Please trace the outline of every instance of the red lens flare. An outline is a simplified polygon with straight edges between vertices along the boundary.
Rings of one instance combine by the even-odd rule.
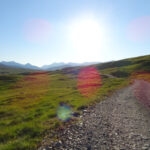
[[[90,97],[96,94],[102,83],[100,75],[98,71],[95,67],[88,67],[81,69],[81,70],[78,76],[77,86],[79,91],[82,95],[86,97]]]
[[[48,41],[49,38],[51,33],[51,25],[47,20],[41,19],[31,19],[33,20],[29,20],[25,23],[24,30],[25,35],[26,39],[32,42],[43,42]]]
[[[136,80],[134,87],[134,94],[137,99],[144,105],[145,105],[145,106],[150,108],[150,83],[146,81],[142,80]]]
[[[133,91],[136,98],[144,105],[149,108],[150,108],[150,73],[148,72],[138,72],[140,73],[135,73],[132,78],[132,81],[134,77]]]
[[[140,17],[136,19],[135,19],[129,24],[127,33],[130,40],[135,41],[146,41],[148,40],[149,42],[150,36],[150,16],[143,16],[141,17]]]

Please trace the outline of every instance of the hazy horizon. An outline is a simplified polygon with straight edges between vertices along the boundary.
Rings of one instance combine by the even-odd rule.
[[[125,59],[138,57],[143,56],[147,56],[145,55],[142,55],[138,56],[130,57],[126,58],[113,60],[106,61],[100,62],[97,61],[93,62],[95,61],[91,61],[87,62],[89,61],[81,62],[52,62],[48,64],[49,63],[41,65],[36,65],[29,62],[24,63],[18,62],[14,60],[6,61],[4,60],[0,61],[0,63],[3,62],[13,62],[18,63],[23,65],[30,64],[34,66],[41,67],[54,64],[62,63],[66,64],[73,63],[77,64],[88,63],[96,63],[94,64],[99,63],[105,63],[113,61],[117,61]]]
[[[35,66],[40,67],[53,64],[62,63],[66,64],[71,63],[81,64],[82,63],[104,63],[102,62],[92,62],[94,61],[88,62],[52,62],[48,64],[38,65],[33,64],[29,62],[24,63],[18,62],[14,60],[7,61],[3,60],[1,62],[0,60],[0,64],[2,62],[13,62],[18,63],[23,65],[30,64]],[[113,59],[112,61],[114,61]]]
[[[59,0],[52,1],[44,0],[43,1],[37,0],[29,0],[15,1],[8,0],[0,2],[0,16],[1,20],[0,29],[0,61],[14,61],[23,64],[29,63],[38,66],[48,65],[56,62],[66,62],[64,63],[73,62],[77,63],[88,62],[105,62],[150,54],[150,8],[149,10],[150,1],[146,0],[145,1],[139,0],[128,0],[124,1],[116,0],[113,1],[109,0],[78,0],[74,1],[66,0],[59,1]]]

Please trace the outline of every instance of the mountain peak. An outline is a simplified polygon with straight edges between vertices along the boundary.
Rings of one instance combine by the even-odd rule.
[[[0,62],[0,64],[2,64],[10,67],[19,68],[31,69],[38,70],[53,70],[62,69],[68,67],[82,66],[86,66],[94,64],[96,64],[96,61],[95,63],[93,62],[89,63],[91,62],[78,63],[68,62],[70,63],[59,62],[55,62],[49,65],[45,65],[41,67],[38,67],[33,65],[29,63],[23,64],[18,63],[14,61],[7,61],[9,62],[5,61],[4,61]]]
[[[0,63],[1,64],[11,67],[18,68],[32,69],[37,69],[35,70],[39,69],[39,67],[31,65],[30,63],[24,64],[26,65],[18,63],[14,61],[7,61],[9,62],[5,61],[3,61],[1,62]]]

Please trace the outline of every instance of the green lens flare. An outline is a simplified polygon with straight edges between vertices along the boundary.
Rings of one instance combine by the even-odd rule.
[[[70,107],[66,105],[61,105],[58,107],[57,114],[58,118],[63,121],[66,121],[71,118],[72,115],[72,111]]]

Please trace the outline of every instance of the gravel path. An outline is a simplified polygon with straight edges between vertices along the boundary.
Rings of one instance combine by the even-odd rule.
[[[84,110],[82,115],[79,118],[77,123],[72,125],[68,125],[65,129],[58,129],[57,135],[54,133],[49,133],[42,142],[42,146],[37,150],[97,150],[150,150],[150,109],[141,104],[137,98],[136,100],[135,91],[135,84],[125,88],[115,93],[110,97],[94,106]],[[52,141],[49,139],[53,136],[57,137],[60,140],[56,141]]]

